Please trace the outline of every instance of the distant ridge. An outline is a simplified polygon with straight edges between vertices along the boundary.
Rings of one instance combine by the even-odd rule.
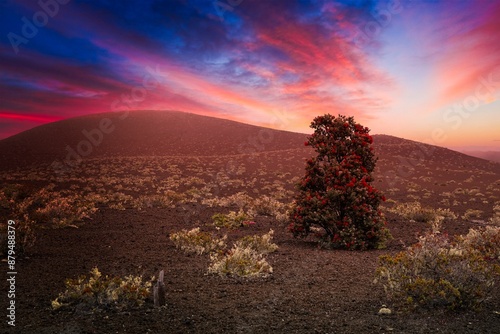
[[[64,159],[78,154],[82,157],[94,158],[108,156],[191,155],[200,156],[240,154],[288,149],[302,147],[307,135],[264,128],[228,120],[176,111],[133,111],[126,115],[122,113],[101,113],[72,118],[43,125],[26,131],[0,141],[0,152],[1,156],[0,169],[6,169]]]
[[[44,163],[50,164],[55,161],[69,161],[82,158],[153,156],[221,156],[296,149],[304,149],[304,156],[310,155],[309,149],[304,147],[305,134],[269,129],[228,120],[176,111],[134,111],[125,116],[120,113],[105,113],[82,116],[47,124],[37,127],[0,141],[0,170],[8,170]],[[396,170],[407,168],[419,168],[425,166],[442,166],[457,169],[478,169],[499,172],[500,164],[496,164],[447,149],[387,135],[374,135],[374,144],[377,155],[384,164],[380,169],[389,168]]]
[[[500,163],[500,151],[461,151],[462,153],[475,157]]]

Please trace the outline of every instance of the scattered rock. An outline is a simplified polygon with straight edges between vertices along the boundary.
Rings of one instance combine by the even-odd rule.
[[[382,305],[382,306],[378,312],[379,315],[390,315],[392,313],[391,309],[387,308],[386,305]]]

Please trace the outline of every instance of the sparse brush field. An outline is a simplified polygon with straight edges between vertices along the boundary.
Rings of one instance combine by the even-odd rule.
[[[430,291],[412,291],[412,298],[427,297],[412,304],[427,306],[414,309],[384,291],[384,283],[374,284],[380,256],[393,256],[416,244],[436,220],[442,220],[441,235],[455,236],[468,234],[470,228],[481,230],[489,226],[488,244],[475,233],[466,244],[492,253],[482,259],[492,265],[500,263],[492,250],[500,241],[491,228],[500,226],[500,166],[486,162],[478,164],[457,154],[430,154],[423,159],[401,160],[411,148],[385,139],[376,148],[380,155],[375,174],[375,185],[388,199],[382,206],[393,238],[386,249],[361,252],[319,249],[316,238],[294,239],[286,229],[296,184],[304,174],[304,159],[312,153],[306,148],[225,156],[88,158],[62,174],[56,174],[46,165],[1,172],[0,202],[1,224],[12,218],[19,224],[18,233],[28,237],[17,260],[16,305],[16,332],[23,333],[346,333],[497,333],[500,326],[500,280],[490,271],[478,306],[461,308],[452,287],[444,292],[453,295],[453,311],[435,304]],[[165,270],[166,307],[154,308],[152,295],[144,295],[161,269]],[[378,315],[383,304],[393,312],[389,315]],[[2,253],[6,252],[7,238],[2,238]],[[452,245],[452,257],[461,249]],[[460,266],[467,266],[467,259],[460,258]],[[2,292],[9,289],[3,279]],[[436,296],[442,296],[438,283]],[[428,286],[420,284],[417,288],[425,290]]]

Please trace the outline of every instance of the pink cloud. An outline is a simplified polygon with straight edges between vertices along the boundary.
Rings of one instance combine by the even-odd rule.
[[[31,122],[44,123],[57,121],[61,119],[61,118],[56,116],[50,115],[45,115],[35,114],[37,115],[28,114],[8,113],[0,112],[0,118],[2,121],[5,120],[22,122],[26,121]]]
[[[470,3],[471,8],[464,24],[470,28],[456,32],[451,36],[447,36],[446,48],[440,48],[440,57],[435,68],[436,89],[442,90],[438,104],[444,105],[458,101],[462,101],[469,96],[475,96],[479,85],[493,75],[500,76],[500,20],[500,4],[490,7],[486,2],[480,6],[475,3]],[[484,87],[479,95],[483,103],[491,102],[495,94],[490,90],[491,95],[487,95],[487,91]],[[457,16],[450,18],[442,24],[451,24],[450,20],[455,20],[455,26],[464,20],[463,13]],[[500,84],[495,90],[500,91]]]

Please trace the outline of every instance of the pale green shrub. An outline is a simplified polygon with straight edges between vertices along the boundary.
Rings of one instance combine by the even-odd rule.
[[[236,241],[231,250],[223,252],[212,253],[210,257],[211,262],[208,272],[223,276],[256,277],[264,277],[272,273],[272,268],[263,256],[266,254],[271,253],[277,250],[278,246],[272,242],[272,238],[274,231],[270,230],[267,234],[261,236],[257,235],[249,236],[244,237]]]

